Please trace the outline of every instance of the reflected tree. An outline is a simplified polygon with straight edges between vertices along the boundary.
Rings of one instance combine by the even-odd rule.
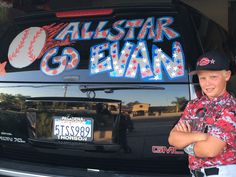
[[[185,108],[186,104],[188,101],[185,97],[175,97],[176,99],[176,101],[172,101],[171,104],[174,104],[176,107],[176,112],[184,111],[182,110]]]
[[[21,111],[24,107],[25,109],[25,101],[26,97],[22,95],[18,94],[14,96],[15,95],[0,93],[0,105],[1,109],[6,109],[10,110]]]
[[[38,117],[36,121],[36,127],[37,125],[36,132],[37,136],[43,138],[50,138],[52,134],[52,126],[53,122],[51,118],[53,116],[49,113],[47,113],[41,112],[43,113],[38,113],[37,116]]]
[[[137,101],[133,101],[135,102],[131,102],[127,103],[128,108],[129,107],[133,107],[135,104],[139,104],[141,102]]]
[[[21,109],[19,110],[23,110],[25,107],[25,103],[26,97],[20,94],[17,94],[15,97],[16,102],[15,100],[15,102],[17,107]]]

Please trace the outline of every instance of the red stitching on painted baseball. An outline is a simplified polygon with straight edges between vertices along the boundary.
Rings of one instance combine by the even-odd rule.
[[[12,53],[9,57],[8,55],[9,60],[13,60],[13,58],[14,58],[18,55],[20,51],[24,46],[26,39],[27,38],[29,33],[29,29],[26,29],[24,32],[22,37],[17,48],[16,48],[14,52],[12,52]]]
[[[36,32],[36,33],[33,37],[33,38],[30,42],[30,44],[28,50],[28,55],[31,61],[34,61],[36,58],[37,57],[33,54],[34,50],[34,45],[41,34],[43,30],[41,27],[40,30]]]

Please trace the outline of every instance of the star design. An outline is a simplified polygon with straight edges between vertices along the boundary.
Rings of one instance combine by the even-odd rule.
[[[173,77],[177,75],[175,74],[177,73],[173,72],[171,74]]]
[[[173,55],[173,58],[176,58],[177,56],[177,54],[175,52]]]
[[[175,66],[173,68],[174,71],[177,71],[178,68]]]
[[[159,80],[160,79],[158,75],[153,76],[155,77],[148,79],[151,80]]]
[[[211,64],[215,64],[215,60],[213,59],[209,62],[211,62]]]

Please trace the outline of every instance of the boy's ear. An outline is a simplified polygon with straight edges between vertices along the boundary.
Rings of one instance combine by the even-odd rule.
[[[229,70],[225,72],[225,77],[226,81],[230,81],[229,80],[231,76],[231,71]]]

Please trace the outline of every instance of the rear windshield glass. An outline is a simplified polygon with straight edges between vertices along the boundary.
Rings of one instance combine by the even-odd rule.
[[[104,9],[108,14],[104,16],[86,18],[70,18],[70,20],[63,18],[53,20],[39,19],[24,21],[9,25],[8,30],[0,36],[1,41],[0,48],[0,81],[39,82],[187,82],[187,72],[185,62],[185,55],[180,24],[181,20],[176,12],[160,13],[154,10],[145,11],[139,13],[131,11],[127,12],[111,9]],[[62,17],[64,13],[56,15]]]

